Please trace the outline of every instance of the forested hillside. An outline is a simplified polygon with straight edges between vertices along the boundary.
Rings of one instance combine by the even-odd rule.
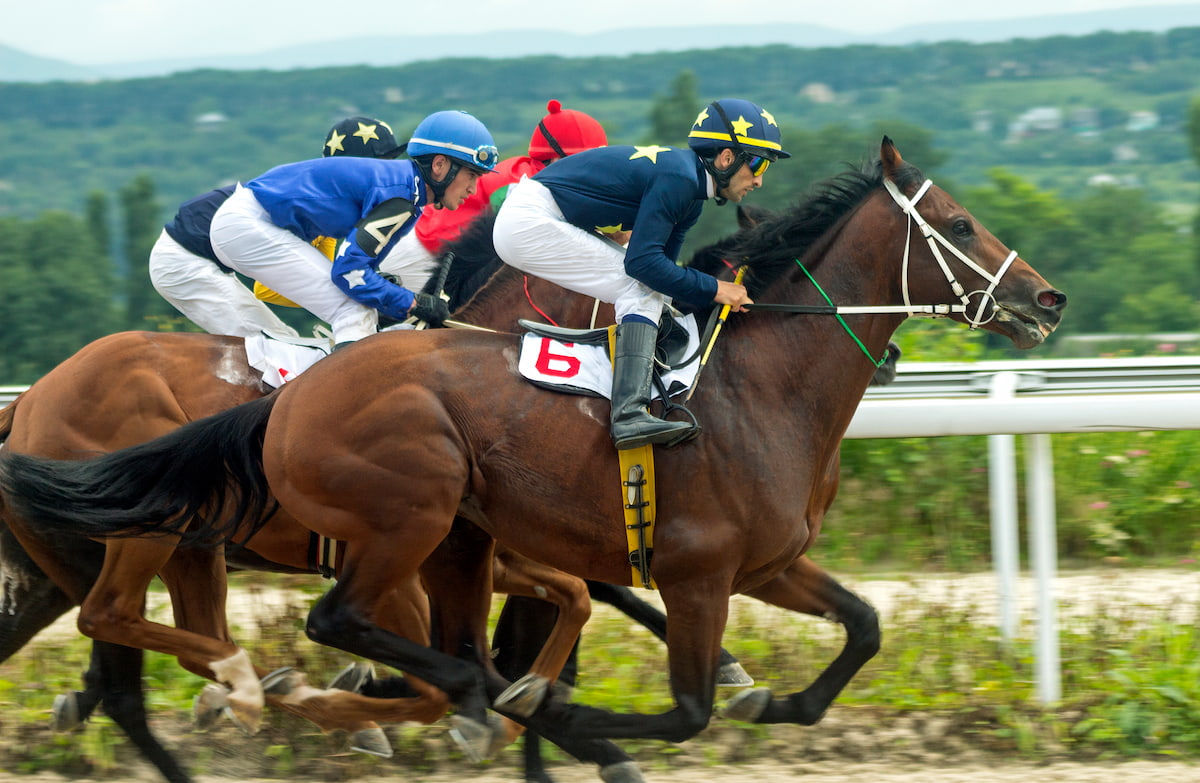
[[[475,113],[493,129],[505,154],[518,152],[549,97],[601,117],[617,142],[646,138],[650,108],[683,70],[694,73],[700,98],[743,94],[771,108],[787,131],[839,125],[861,129],[905,123],[928,129],[946,158],[940,171],[965,184],[978,184],[990,167],[1002,166],[1068,194],[1080,192],[1091,175],[1139,178],[1159,201],[1195,203],[1196,174],[1181,130],[1193,89],[1200,81],[1200,27],[1165,33],[1103,34],[973,45],[950,43],[922,46],[801,49],[779,46],[605,58],[454,59],[390,68],[331,68],[277,72],[199,71],[163,78],[92,83],[0,84],[0,214],[31,216],[48,208],[80,209],[91,189],[112,192],[138,174],[149,173],[166,203],[179,202],[219,182],[252,175],[277,163],[317,154],[321,135],[333,120],[355,111],[387,119],[401,135],[430,111],[456,106]]]

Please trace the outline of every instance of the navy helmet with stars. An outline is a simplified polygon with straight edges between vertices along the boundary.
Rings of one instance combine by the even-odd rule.
[[[355,116],[340,121],[331,128],[326,137],[322,150],[322,157],[343,156],[391,159],[398,157],[404,150],[404,146],[399,145],[392,130],[388,124],[380,120],[361,116]]]
[[[787,158],[791,155],[782,149],[780,129],[773,116],[763,108],[750,101],[741,99],[720,99],[711,103],[702,110],[693,124],[688,137],[688,145],[702,157],[711,158],[724,148],[730,148],[772,160]]]

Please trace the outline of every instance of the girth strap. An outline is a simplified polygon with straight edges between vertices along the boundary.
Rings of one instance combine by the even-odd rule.
[[[314,532],[310,532],[308,552],[308,565],[310,569],[318,571],[323,578],[331,579],[336,576],[336,570],[337,549],[340,542],[320,535]]]
[[[653,529],[656,508],[653,453],[653,446],[649,444],[637,448],[618,450],[622,480],[624,518],[628,542],[629,555],[633,584],[639,583],[647,589],[658,589],[650,573],[653,550]]]

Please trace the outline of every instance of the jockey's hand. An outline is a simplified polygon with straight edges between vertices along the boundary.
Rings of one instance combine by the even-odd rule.
[[[713,301],[721,305],[730,305],[733,312],[745,312],[743,305],[754,303],[749,297],[745,286],[737,283],[718,280],[718,289]]]
[[[438,297],[422,292],[416,292],[414,302],[407,314],[427,323],[431,327],[441,327],[445,320],[449,319],[450,315],[446,301]]]

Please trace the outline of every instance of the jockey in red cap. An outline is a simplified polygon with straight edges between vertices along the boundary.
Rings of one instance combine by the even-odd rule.
[[[605,131],[597,120],[582,111],[564,109],[558,100],[550,100],[547,105],[547,113],[539,122],[530,139],[527,155],[503,160],[490,172],[478,179],[476,192],[455,210],[427,209],[417,222],[412,232],[401,239],[380,264],[380,270],[399,278],[407,289],[420,290],[432,272],[436,257],[445,243],[457,238],[470,223],[490,207],[497,209],[509,186],[525,176],[533,176],[555,160],[589,149],[605,146],[607,142]]]

